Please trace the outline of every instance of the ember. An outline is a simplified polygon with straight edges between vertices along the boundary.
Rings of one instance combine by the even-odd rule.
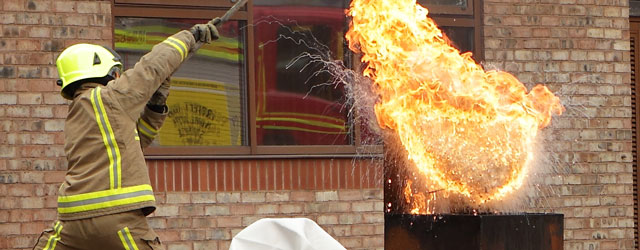
[[[364,75],[372,79],[379,99],[375,106],[375,113],[379,127],[393,131],[411,164],[416,167],[424,180],[417,193],[408,185],[403,192],[407,202],[411,204],[413,213],[442,213],[432,208],[436,198],[447,197],[465,200],[465,206],[478,207],[504,199],[522,186],[530,170],[534,156],[533,148],[539,131],[550,123],[553,114],[559,115],[565,110],[559,99],[544,86],[539,85],[528,91],[525,86],[509,73],[497,71],[486,71],[472,59],[470,53],[461,53],[450,45],[445,35],[428,16],[428,9],[416,4],[416,0],[353,0],[347,14],[353,19],[346,35],[351,50],[362,54],[362,60],[365,64]]]

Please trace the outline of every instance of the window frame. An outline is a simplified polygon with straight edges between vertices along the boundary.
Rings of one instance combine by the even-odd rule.
[[[429,14],[437,15],[438,14],[457,15],[461,15],[474,16],[475,12],[474,11],[476,6],[474,2],[474,0],[467,0],[467,4],[466,8],[456,7],[457,6],[443,5],[438,5],[424,4],[423,6],[427,7],[429,10]],[[421,5],[422,3],[417,2]]]
[[[458,27],[468,27],[474,29],[474,45],[473,58],[479,63],[484,61],[484,27],[483,16],[484,12],[482,0],[467,0],[467,7],[465,11],[457,7],[451,6],[435,5],[437,6],[426,6],[429,10],[429,15],[439,26]]]
[[[253,25],[248,25],[246,33],[246,74],[247,84],[246,95],[247,115],[246,119],[249,145],[243,146],[197,146],[151,147],[145,149],[145,155],[147,159],[163,159],[175,157],[183,157],[212,158],[229,156],[234,157],[241,156],[278,157],[284,155],[300,156],[309,155],[320,157],[339,157],[353,155],[381,155],[383,151],[383,145],[363,145],[361,121],[352,118],[354,144],[350,145],[257,145],[256,108],[256,87],[254,45],[254,29]],[[185,0],[178,2],[167,0],[113,0],[111,15],[113,21],[117,17],[185,18],[198,19],[208,19],[221,16],[235,3],[228,0]],[[481,9],[477,1],[468,0],[469,9],[473,10],[473,14],[455,12],[445,15],[434,12],[430,14],[434,20],[443,26],[473,27],[475,31],[474,36],[474,59],[483,58],[482,28]],[[231,20],[241,20],[249,24],[253,23],[253,0],[249,0],[246,6],[241,9],[231,17]],[[351,56],[350,60],[355,69],[360,64],[358,56]],[[437,11],[453,11],[448,8],[460,9],[452,6],[441,6],[433,9]],[[112,24],[112,33],[114,31],[115,20]],[[114,40],[111,46],[115,46]]]

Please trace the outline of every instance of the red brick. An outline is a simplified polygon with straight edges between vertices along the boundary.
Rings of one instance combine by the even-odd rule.
[[[247,168],[243,170],[243,174],[246,175],[246,179],[245,179],[248,183],[248,188],[250,188],[245,190],[249,190],[254,191],[258,190],[258,182],[260,177],[258,175],[258,163],[254,161],[247,161],[243,163]]]
[[[41,14],[31,13],[20,13],[14,16],[14,20],[16,24],[26,24],[31,25],[40,23],[40,20]],[[12,18],[8,18],[6,19],[10,19]]]
[[[105,29],[103,29],[102,32],[101,38],[105,40],[112,40],[113,38],[113,31]]]
[[[54,6],[54,11],[59,12],[75,12],[76,8],[76,2],[74,1],[55,1],[53,2]]]
[[[32,184],[13,184],[8,188],[9,196],[20,196],[25,197],[33,195],[35,195],[35,186]]]
[[[22,208],[44,208],[45,206],[45,202],[46,198],[44,197],[22,197],[24,198],[20,198],[20,203]]]
[[[3,1],[3,9],[6,11],[24,11],[26,6],[25,5],[25,1],[23,0],[5,0],[7,1]]]
[[[272,161],[265,161],[264,167],[263,169],[265,170],[264,177],[266,185],[266,190],[275,190],[276,183],[275,182],[275,171],[276,171],[275,167],[275,163]]]
[[[51,9],[51,3],[50,1],[42,0],[27,0],[27,10],[30,11],[40,11],[38,12],[46,11],[50,11]]]
[[[216,191],[225,191],[225,169],[221,161],[216,161],[214,165],[216,170],[215,177],[216,175],[216,181],[215,179],[216,187]]]
[[[51,29],[47,27],[40,27],[36,26],[29,29],[28,30],[28,37],[39,38],[43,38],[50,37],[51,35]]]
[[[238,227],[242,226],[242,219],[239,217],[219,217],[218,220],[218,227]]]
[[[179,241],[180,239],[180,231],[178,230],[159,230],[157,232],[159,236],[159,237],[163,243],[166,242],[172,242]]]
[[[36,65],[42,64],[43,65],[49,65],[54,64],[54,59],[50,53],[34,53],[29,55],[29,64]],[[41,91],[43,90],[38,90]]]
[[[230,247],[231,241],[229,240],[227,241],[219,241],[218,249],[230,249]]]
[[[240,204],[238,205],[231,205],[230,207],[230,211],[232,215],[248,215],[255,214],[256,210],[256,209],[255,205],[251,204]]]
[[[208,180],[209,180],[208,176],[210,167],[209,166],[207,161],[204,161],[200,160],[202,161],[197,161],[197,165],[198,171],[193,172],[198,174],[194,176],[194,177],[198,178],[199,186],[199,191],[210,191]]]
[[[100,2],[100,13],[107,14],[111,14],[111,3],[106,2],[102,2],[101,4]]]
[[[225,190],[232,191],[242,191],[242,184],[241,180],[242,176],[240,167],[239,162],[233,161],[225,161],[225,167],[224,171],[225,179]]]
[[[353,236],[354,235],[374,235],[375,233],[375,226],[373,225],[353,225],[351,231]]]
[[[51,80],[35,80],[35,79],[29,81],[29,87],[30,91],[36,92],[55,92],[53,93],[48,93],[48,94],[60,96],[58,95],[59,88],[53,84],[51,84]],[[38,55],[46,57],[52,58],[50,53],[43,53]],[[45,102],[44,104],[64,104],[59,102],[49,103]],[[47,94],[43,93],[43,96]]]
[[[48,223],[40,222],[33,222],[29,223],[25,223],[21,224],[21,232],[23,235],[30,234],[39,234],[47,227]]]
[[[218,248],[218,242],[213,240],[208,240],[206,241],[202,241],[194,242],[193,249],[196,250],[217,250]]]
[[[181,176],[175,171],[177,167],[173,165],[175,161],[171,160],[172,161],[165,161],[161,164],[165,167],[164,177],[166,181],[166,188],[165,190],[170,192],[172,191],[176,191],[176,187],[177,185],[175,184],[176,180],[180,180],[180,178],[176,178],[176,176]]]
[[[102,35],[102,31],[98,29],[92,28],[78,28],[77,31],[77,37],[81,39],[94,39],[98,38]]]
[[[63,25],[63,16],[59,14],[55,13],[51,14],[37,14],[40,16],[41,22],[44,25],[54,25],[58,26],[59,25]]]
[[[175,190],[178,191],[192,191],[191,186],[191,165],[189,161],[175,161],[180,163],[179,165],[182,172],[182,189],[180,190]]]
[[[299,160],[295,160],[292,164],[291,162],[292,172],[292,181],[291,190],[296,190],[301,189],[302,185],[301,181],[304,181],[302,176],[302,172],[300,168]]]
[[[18,223],[4,223],[0,224],[0,235],[18,235],[21,233],[20,230],[20,224]]]
[[[284,161],[282,162],[283,172],[283,190],[291,190],[292,188],[294,178],[293,178],[292,174],[293,162],[291,161]]]
[[[345,248],[350,249],[362,247],[363,239],[364,238],[348,237],[341,237],[337,239]]]
[[[147,163],[149,175],[150,183],[153,189],[156,190],[157,184],[157,176],[156,169],[157,161],[149,161],[145,162]]]
[[[17,23],[17,14],[15,13],[4,12],[2,16],[0,16],[0,24],[12,24]]]
[[[87,24],[89,21],[89,16],[85,15],[75,14],[68,14],[68,15],[64,17],[64,23],[65,25],[74,26],[82,26],[83,24]]]
[[[0,221],[7,222],[9,222],[9,218],[11,218],[10,216],[10,212],[14,210],[9,211],[11,210],[0,210]]]
[[[18,95],[18,104],[41,104],[42,102],[42,95],[38,93],[23,93]]]
[[[303,213],[304,209],[304,206],[300,204],[281,204],[279,208],[279,212],[285,214],[298,214]]]
[[[197,161],[188,161],[190,162],[186,162],[184,168],[188,170],[189,174],[186,178],[189,184],[189,191],[198,191],[198,189],[200,185],[198,175]]]
[[[284,168],[282,159],[277,161],[275,159],[273,162],[275,170],[274,179],[274,190],[283,190],[284,188]]]
[[[291,202],[292,201],[314,201],[315,199],[315,193],[310,191],[292,191],[290,195]]]
[[[99,13],[100,11],[100,7],[99,2],[78,2],[77,5],[77,12],[80,13]]]

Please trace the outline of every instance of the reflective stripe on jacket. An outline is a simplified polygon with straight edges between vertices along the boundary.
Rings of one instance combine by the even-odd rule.
[[[65,151],[68,163],[68,171],[59,191],[58,204],[59,219],[64,220],[81,219],[139,209],[147,215],[155,210],[155,201],[142,149],[150,144],[167,115],[154,112],[146,108],[146,104],[158,87],[171,76],[188,54],[189,49],[196,43],[189,31],[181,31],[153,47],[133,68],[126,71],[117,79],[104,86],[97,83],[85,83],[77,90],[70,106],[64,130],[65,142]]]

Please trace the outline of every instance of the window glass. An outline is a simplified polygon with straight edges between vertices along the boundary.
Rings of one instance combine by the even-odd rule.
[[[350,64],[344,37],[347,27],[344,11],[349,1],[307,0],[255,0],[254,5],[254,26],[256,69],[256,111],[257,145],[348,145],[353,143],[348,114],[349,108],[345,106],[344,90],[342,86],[331,84],[332,77],[330,72],[322,71],[327,61],[341,61],[346,65]]]
[[[247,133],[246,90],[246,76],[244,30],[245,22],[229,21],[219,27],[221,38],[213,43],[205,45],[178,69],[171,78],[171,91],[167,102],[169,114],[153,145],[158,146],[233,146],[248,145]],[[156,44],[179,31],[190,28],[197,23],[204,23],[208,20],[115,17],[115,49],[123,58],[125,69],[131,69],[138,60]]]
[[[466,8],[468,3],[467,0],[418,0],[418,3],[429,6],[441,5],[442,6],[451,6],[455,7]]]

